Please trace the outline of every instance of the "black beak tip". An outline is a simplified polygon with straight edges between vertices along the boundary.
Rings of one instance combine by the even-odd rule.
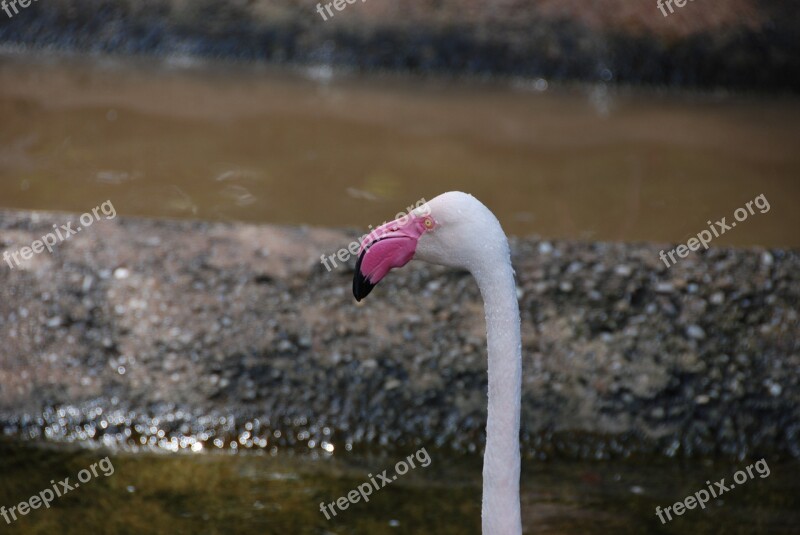
[[[374,284],[370,283],[368,279],[362,275],[358,270],[354,275],[353,288],[353,292],[355,299],[359,302],[369,294],[375,286]]]
[[[359,257],[356,264],[355,269],[353,283],[353,293],[357,302],[359,302],[369,294],[375,286],[361,272],[361,264],[365,254],[366,254],[366,249]]]

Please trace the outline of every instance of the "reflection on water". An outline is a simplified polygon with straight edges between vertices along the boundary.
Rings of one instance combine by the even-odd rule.
[[[111,455],[115,474],[94,479],[53,502],[51,508],[32,511],[8,527],[0,517],[3,533],[121,534],[126,533],[265,534],[479,534],[481,482],[479,459],[452,458],[438,450],[430,450],[431,464],[426,468],[419,467],[371,495],[369,503],[355,503],[328,522],[319,510],[320,501],[332,502],[366,480],[367,474],[382,470],[412,452],[397,452],[384,457],[326,457],[236,454],[129,454]],[[523,516],[527,533],[561,534],[654,533],[795,533],[800,517],[800,482],[795,478],[800,462],[770,462],[770,477],[753,479],[709,504],[705,510],[692,510],[663,527],[654,514],[656,504],[664,508],[704,487],[704,481],[728,476],[746,464],[671,463],[524,463],[522,488]],[[64,450],[0,441],[0,505],[12,507],[69,475],[74,483],[76,474],[108,454],[98,450]]]
[[[719,238],[714,244],[799,245],[800,153],[797,149],[800,104],[798,100],[666,95],[655,92],[622,93],[599,86],[555,89],[542,80],[496,83],[409,79],[400,77],[368,78],[275,71],[261,66],[192,65],[188,67],[103,58],[92,61],[7,54],[0,57],[0,207],[82,211],[110,198],[121,214],[335,226],[376,224],[421,198],[456,188],[474,193],[495,210],[510,233],[592,239],[685,241],[707,226],[763,192],[774,208]]]

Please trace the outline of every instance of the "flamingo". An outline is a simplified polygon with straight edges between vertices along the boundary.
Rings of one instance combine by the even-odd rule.
[[[483,535],[521,535],[521,520],[519,491],[520,463],[521,346],[519,309],[508,241],[498,220],[490,210],[473,196],[460,192],[446,192],[400,218],[380,226],[361,241],[353,282],[353,294],[360,302],[391,269],[402,267],[415,257],[426,262],[468,270],[475,279],[484,302],[487,337],[488,367],[488,412],[483,469],[482,530]]]

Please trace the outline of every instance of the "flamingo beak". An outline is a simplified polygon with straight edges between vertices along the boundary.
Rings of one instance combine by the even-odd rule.
[[[426,230],[421,218],[412,215],[408,215],[385,224],[377,228],[362,240],[353,280],[353,293],[356,300],[360,301],[368,295],[377,284],[391,269],[401,267],[408,263],[414,256],[419,238]]]

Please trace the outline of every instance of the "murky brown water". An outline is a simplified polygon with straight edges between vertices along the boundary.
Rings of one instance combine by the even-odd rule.
[[[451,189],[470,191],[488,203],[511,233],[592,239],[684,241],[702,229],[762,193],[770,200],[770,212],[754,215],[714,243],[800,246],[800,146],[800,100],[609,92],[599,87],[538,90],[533,83],[496,83],[334,76],[324,69],[294,73],[257,66],[185,65],[102,58],[93,61],[8,54],[0,56],[0,207],[83,212],[110,198],[119,214],[335,226],[379,223],[418,199]],[[339,456],[332,458],[244,455],[112,455],[116,472],[9,526],[0,518],[1,533],[438,533],[478,533],[480,506],[480,459],[432,453],[433,463],[330,522],[319,513],[319,501],[335,499],[361,483],[368,472],[389,466],[394,460]],[[742,465],[671,462],[650,463],[524,463],[522,486],[524,521],[530,533],[793,533],[799,523],[797,461],[775,462],[770,478],[752,481],[704,511],[691,511],[667,526],[659,525],[653,507],[669,505],[702,487],[704,481],[728,476]],[[93,450],[51,449],[0,441],[0,507],[13,505],[106,455]]]
[[[100,58],[92,61],[5,53],[0,58],[0,207],[83,212],[110,198],[120,214],[334,226],[376,224],[419,199],[453,189],[471,192],[490,205],[510,233],[587,239],[683,241],[705,228],[707,219],[732,218],[733,211],[763,192],[771,204],[769,213],[757,213],[713,243],[800,246],[800,146],[800,101],[793,98],[773,99],[609,91],[600,86],[538,90],[535,82],[492,83],[410,79],[396,76],[371,78],[335,75],[324,68],[294,73],[257,66],[229,66]]]
[[[51,508],[33,510],[9,525],[0,516],[0,532],[20,534],[58,533],[65,534],[105,533],[236,534],[242,533],[291,534],[479,534],[481,481],[479,459],[459,459],[431,449],[427,468],[419,466],[371,495],[369,502],[353,503],[328,521],[320,511],[320,502],[331,503],[410,452],[398,452],[377,458],[352,455],[334,457],[204,454],[111,454],[112,474],[105,462],[96,477],[52,502]],[[669,533],[681,534],[744,533],[796,534],[800,508],[796,461],[767,461],[771,473],[762,479],[758,475],[708,503],[704,509],[696,508],[662,526],[655,514],[656,505],[664,508],[705,487],[704,481],[731,480],[731,475],[749,463],[621,462],[583,463],[525,461],[522,469],[522,504],[525,532],[546,534]],[[103,450],[47,449],[0,440],[0,504],[8,509],[50,487],[50,480],[75,483],[79,472],[109,455]]]

